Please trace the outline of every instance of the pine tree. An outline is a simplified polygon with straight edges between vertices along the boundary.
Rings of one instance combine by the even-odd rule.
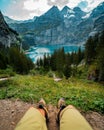
[[[70,64],[73,64],[74,62],[74,52],[72,52],[70,56]]]
[[[71,57],[70,53],[67,53],[65,56],[65,64],[67,65],[71,65]]]
[[[34,66],[33,62],[27,57],[26,56],[26,55],[21,52],[20,54],[20,50],[15,47],[11,47],[13,48],[10,48],[9,53],[9,57],[10,61],[9,59],[9,64],[13,67],[16,72],[23,74],[28,73],[30,69],[32,69]]]
[[[66,65],[64,68],[64,75],[66,78],[67,80],[71,75],[71,66],[70,65]]]
[[[2,52],[0,52],[0,69],[5,69],[7,67],[5,54]]]
[[[50,59],[50,65],[52,70],[55,71],[57,70],[56,66],[57,58],[56,59],[57,55],[57,51],[55,51],[52,55]]]
[[[77,55],[79,56],[77,56],[78,60],[77,58],[77,64],[79,64],[80,63],[82,59],[82,55],[81,48],[79,47]]]
[[[44,66],[43,64],[44,69],[48,71],[50,67],[50,58],[48,54],[48,56],[44,55],[43,62]]]
[[[87,41],[85,47],[85,56],[86,62],[87,64],[91,64],[94,60],[96,55],[96,45],[92,37],[90,37]]]
[[[56,68],[58,72],[63,72],[64,68],[65,60],[65,55],[64,48],[61,48],[63,49],[59,49],[57,52],[56,61]]]
[[[104,30],[101,35],[99,37],[99,41],[97,47],[97,52],[98,58],[97,56],[99,68],[99,81],[104,81]]]

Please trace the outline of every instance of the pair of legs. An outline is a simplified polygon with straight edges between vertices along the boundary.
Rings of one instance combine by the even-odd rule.
[[[60,127],[60,130],[70,130],[68,129],[73,130],[92,130],[92,129],[88,123],[84,118],[78,111],[76,108],[71,105],[67,106],[66,107],[65,103],[63,99],[60,99],[58,103],[58,107],[59,111],[58,112],[58,119]],[[47,130],[47,127],[46,122],[48,118],[48,112],[46,108],[46,104],[45,104],[44,100],[41,100],[39,103],[38,108],[31,107],[26,113],[24,116],[17,125],[15,129],[16,130]]]

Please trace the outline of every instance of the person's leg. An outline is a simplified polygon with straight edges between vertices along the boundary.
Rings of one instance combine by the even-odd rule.
[[[59,118],[60,122],[60,130],[70,130],[68,129],[73,130],[92,130],[91,126],[89,124],[85,119],[75,107],[71,105],[70,105],[66,107],[60,112]]]
[[[20,120],[15,129],[16,130],[47,130],[46,121],[46,116],[45,118],[46,114],[45,110],[41,108],[37,108],[31,107],[25,114],[21,120]]]

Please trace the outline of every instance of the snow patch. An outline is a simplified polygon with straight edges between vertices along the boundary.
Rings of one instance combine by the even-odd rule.
[[[76,16],[72,14],[73,15],[69,15],[67,14],[63,16],[65,17],[63,18],[68,18],[68,19]]]
[[[70,8],[67,12],[67,13],[74,14],[76,13],[72,10]]]
[[[84,19],[89,18],[92,12],[92,11],[88,13],[84,16],[81,18]]]
[[[91,36],[92,36],[92,37],[96,35],[98,32],[96,30],[92,32],[88,35]]]
[[[68,8],[66,15],[65,13],[64,18],[68,18],[75,17],[74,13],[75,15],[75,12],[73,10],[69,9]]]

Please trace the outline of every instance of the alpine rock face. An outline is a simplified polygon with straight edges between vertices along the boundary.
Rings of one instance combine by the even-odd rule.
[[[84,27],[87,31],[88,28],[88,32],[89,36],[92,36],[96,34],[97,33],[104,31],[104,2],[102,3],[94,9],[93,8],[92,13],[91,11],[89,17],[85,17],[89,15],[88,14],[84,17],[82,18],[84,18],[82,23],[81,23],[79,27],[82,28]]]
[[[0,13],[0,48],[3,44],[5,47],[9,47],[13,44],[15,44],[20,41],[17,40],[19,40],[18,35],[16,32],[17,31],[15,31],[10,28],[9,27],[5,21],[3,16],[1,12]]]
[[[90,35],[94,35],[96,33],[104,30],[104,2],[103,2],[91,12],[87,13],[82,11],[79,7],[75,7],[74,9],[70,9],[70,8],[66,6],[60,11],[57,7],[58,6],[54,6],[44,14],[39,17],[35,17],[31,20],[16,22],[12,21],[4,19],[8,22],[9,26],[15,30],[22,35],[23,40],[24,44],[33,45],[56,44],[81,44],[85,43],[85,42]]]

